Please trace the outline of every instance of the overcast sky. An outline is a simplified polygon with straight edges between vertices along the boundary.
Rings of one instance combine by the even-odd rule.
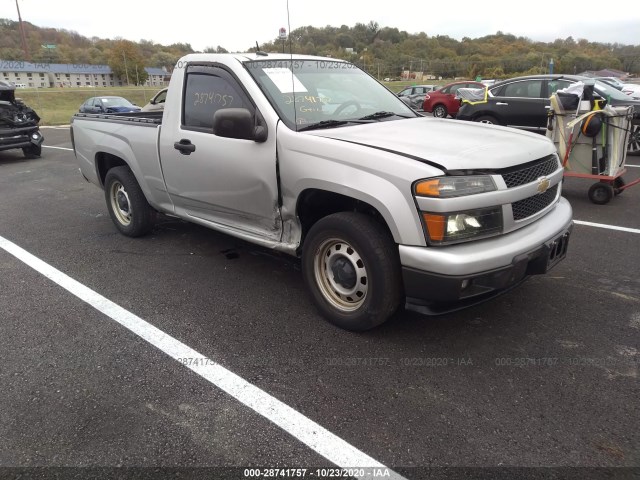
[[[381,2],[358,0],[289,0],[291,29],[308,25],[318,27],[348,25],[376,21],[383,27],[394,27],[412,33],[425,32],[428,36],[447,35],[459,40],[465,37],[476,38],[500,31],[544,42],[571,36],[575,39],[584,38],[593,41],[640,45],[640,4],[639,0],[591,1],[555,1],[529,2],[494,0],[489,2],[460,0],[456,2],[419,0],[398,2]],[[74,30],[87,37],[113,38],[120,37],[135,41],[144,39],[165,45],[178,42],[189,43],[196,50],[219,45],[230,51],[244,51],[258,42],[263,43],[275,39],[281,26],[288,29],[286,0],[265,0],[207,1],[181,0],[168,2],[143,0],[108,0],[101,2],[90,0],[19,0],[23,19],[39,26]],[[18,18],[14,0],[0,0],[2,7],[0,17]]]

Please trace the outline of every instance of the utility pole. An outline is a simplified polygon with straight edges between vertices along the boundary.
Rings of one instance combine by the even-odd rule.
[[[26,61],[30,61],[30,57],[25,35],[24,28],[19,7],[18,0],[16,0],[16,6],[18,14],[19,21],[19,25],[22,45]]]
[[[127,63],[126,58],[126,54],[123,50],[123,55],[125,70],[126,79],[127,83],[127,86],[130,86],[128,74]]]

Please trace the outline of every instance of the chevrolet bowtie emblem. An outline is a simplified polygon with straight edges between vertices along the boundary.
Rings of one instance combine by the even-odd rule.
[[[550,183],[549,179],[544,177],[540,179],[539,180],[537,188],[538,193],[542,193],[546,192],[549,187]]]

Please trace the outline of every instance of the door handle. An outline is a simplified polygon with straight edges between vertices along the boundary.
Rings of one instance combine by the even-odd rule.
[[[551,106],[550,105],[543,107],[548,110],[552,109],[551,108]]]
[[[196,148],[197,147],[193,144],[192,144],[190,140],[186,139],[182,139],[178,142],[174,142],[174,148],[179,151],[184,155],[190,155],[190,153],[195,152]]]
[[[508,105],[508,103],[504,102],[496,102],[496,105]]]

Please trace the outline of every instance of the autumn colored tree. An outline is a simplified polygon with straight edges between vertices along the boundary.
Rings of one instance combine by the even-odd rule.
[[[149,76],[145,70],[145,62],[139,48],[136,43],[126,40],[118,40],[112,46],[108,60],[108,64],[114,73],[119,77],[128,85],[143,85]]]

